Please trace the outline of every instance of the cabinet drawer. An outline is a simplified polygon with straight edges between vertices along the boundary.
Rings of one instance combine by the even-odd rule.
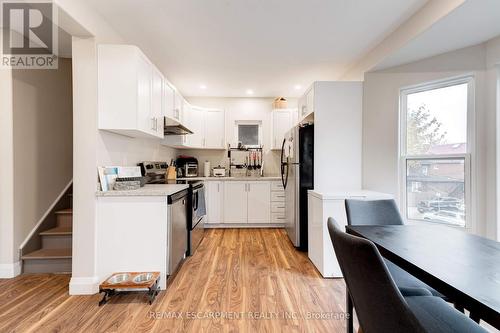
[[[285,207],[284,202],[272,202],[271,205],[271,212],[275,213],[283,213],[284,215]]]
[[[275,181],[271,182],[271,191],[284,191],[283,185],[281,181]]]
[[[279,191],[281,192],[271,192],[271,201],[274,202],[284,202],[285,200],[285,195],[284,191]]]
[[[285,221],[285,217],[284,213],[271,213],[271,223],[275,224],[278,223],[284,223]]]

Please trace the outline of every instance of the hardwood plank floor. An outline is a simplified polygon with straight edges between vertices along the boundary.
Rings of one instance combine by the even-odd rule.
[[[24,275],[8,280],[0,280],[0,332],[345,332],[345,320],[337,318],[344,314],[344,284],[342,279],[322,279],[305,254],[295,250],[282,229],[212,229],[207,231],[204,239],[194,256],[188,258],[166,291],[161,292],[151,307],[142,294],[120,295],[101,307],[96,306],[101,296],[68,296],[69,275],[38,275]]]

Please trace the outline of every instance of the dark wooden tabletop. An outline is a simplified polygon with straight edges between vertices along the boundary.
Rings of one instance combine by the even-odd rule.
[[[393,226],[347,226],[347,232],[368,239],[375,243],[382,255],[421,280],[466,308],[500,330],[500,243],[481,237],[469,234],[464,231],[451,227],[427,225],[395,225]]]

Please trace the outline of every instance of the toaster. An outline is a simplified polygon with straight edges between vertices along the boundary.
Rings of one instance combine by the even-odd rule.
[[[226,175],[226,170],[225,168],[221,166],[217,166],[212,169],[213,176],[216,177],[225,177]]]

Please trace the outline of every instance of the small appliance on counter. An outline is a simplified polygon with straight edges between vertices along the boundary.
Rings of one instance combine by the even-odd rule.
[[[223,167],[219,165],[219,166],[213,168],[212,173],[213,177],[225,177],[226,175],[226,169]]]
[[[146,184],[165,184],[166,174],[168,166],[168,162],[159,162],[145,161],[138,164],[141,169],[141,174],[146,177]]]
[[[176,162],[177,170],[177,176],[178,178],[182,178],[197,177],[198,175],[198,161],[196,158],[189,156],[182,155],[177,158]]]

